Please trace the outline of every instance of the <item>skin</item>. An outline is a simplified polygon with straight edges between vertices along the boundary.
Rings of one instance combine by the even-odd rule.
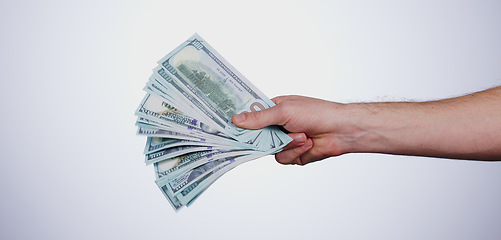
[[[475,160],[501,160],[501,87],[496,87],[487,90],[459,97],[435,101],[421,102],[401,102],[355,103],[344,104],[300,96],[282,96],[271,99],[276,103],[275,107],[256,112],[244,113],[233,116],[232,121],[237,126],[250,129],[258,129],[271,125],[279,125],[288,131],[293,140],[283,151],[276,154],[275,158],[279,163],[303,165],[330,157],[350,153],[379,153]]]

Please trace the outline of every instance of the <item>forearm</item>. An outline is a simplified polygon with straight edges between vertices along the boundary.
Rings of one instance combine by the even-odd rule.
[[[350,142],[348,152],[367,152],[427,156],[464,159],[493,160],[501,160],[501,88],[497,87],[486,91],[451,99],[427,102],[370,103],[348,104],[346,108],[353,119],[354,129],[352,137],[348,141]]]

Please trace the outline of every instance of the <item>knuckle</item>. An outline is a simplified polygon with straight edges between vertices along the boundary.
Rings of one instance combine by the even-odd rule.
[[[276,106],[276,109],[279,119],[278,125],[284,125],[291,119],[293,114],[294,114],[295,108],[295,106],[293,102],[289,101],[285,101],[280,104]]]
[[[277,154],[275,155],[275,159],[278,163],[282,164],[286,164],[286,162],[284,162],[282,157],[280,156],[282,155]]]
[[[254,111],[256,112],[252,112],[248,115],[252,115],[251,116],[253,120],[258,120],[262,118],[263,116],[263,112],[261,111]]]
[[[281,164],[285,164],[284,165],[293,163],[294,158],[292,158],[292,162],[290,156],[288,156],[286,152],[282,152],[282,154],[276,154],[275,157],[276,161]]]
[[[306,152],[307,149],[302,148],[304,147],[298,146],[300,147],[293,148],[292,150],[297,157],[301,156],[304,152]]]

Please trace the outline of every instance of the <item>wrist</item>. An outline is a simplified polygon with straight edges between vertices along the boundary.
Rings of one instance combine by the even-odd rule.
[[[347,104],[346,117],[350,120],[349,125],[349,136],[344,137],[347,144],[348,153],[375,153],[406,154],[406,145],[409,141],[408,137],[411,137],[413,129],[417,128],[418,123],[423,125],[423,121],[415,121],[423,115],[419,113],[418,103],[408,103],[395,102],[391,103],[359,103]]]
[[[354,103],[344,104],[334,103],[328,115],[334,121],[330,121],[330,126],[327,127],[329,132],[328,137],[330,143],[328,144],[331,148],[330,156],[335,156],[348,153],[360,153],[377,152],[382,151],[378,145],[385,139],[377,130],[383,128],[377,119],[379,114],[379,109],[371,103]]]

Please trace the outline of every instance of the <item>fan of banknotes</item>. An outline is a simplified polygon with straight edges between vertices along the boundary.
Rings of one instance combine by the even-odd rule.
[[[204,40],[198,34],[194,35],[159,61],[144,89],[147,93],[135,113],[138,118],[136,124],[138,128],[137,134],[147,136],[146,146],[144,151],[146,165],[154,164],[157,185],[175,210],[189,205],[214,182],[225,173],[242,163],[281,151],[292,139],[275,125],[257,130],[242,129],[232,124],[231,118],[234,114],[261,110],[274,106],[273,102],[269,99],[233,67]]]

